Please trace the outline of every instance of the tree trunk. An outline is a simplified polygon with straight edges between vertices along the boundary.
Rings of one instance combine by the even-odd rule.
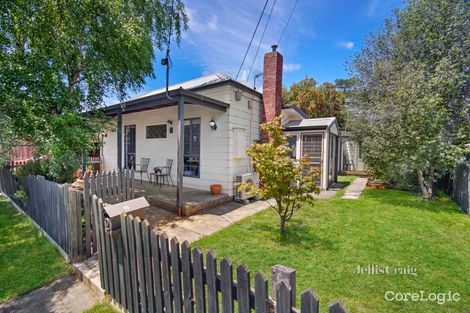
[[[285,232],[286,218],[282,216],[280,216],[280,220],[279,227],[280,234],[283,234]]]
[[[429,177],[425,178],[422,171],[418,169],[417,174],[418,172],[418,180],[421,191],[422,196],[427,199],[429,199],[433,197],[433,183],[432,175],[429,175]]]

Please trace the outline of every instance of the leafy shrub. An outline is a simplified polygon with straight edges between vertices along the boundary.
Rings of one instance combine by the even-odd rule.
[[[20,201],[24,205],[26,205],[28,201],[28,194],[26,190],[24,189],[19,189],[21,190],[17,190],[13,195],[14,198]]]
[[[31,162],[30,162],[23,165],[17,168],[16,173],[17,177],[25,177],[31,175],[37,175],[46,176],[47,172],[44,169],[43,163],[47,163],[46,162],[45,160],[39,160]]]
[[[51,164],[50,160],[46,159],[30,162],[21,166],[16,170],[16,175],[19,177],[25,177],[31,175],[38,175],[43,176],[47,179],[59,183],[65,183],[72,182],[74,177],[75,172],[74,168],[64,166],[64,168],[59,169],[55,171],[59,175],[52,175]]]

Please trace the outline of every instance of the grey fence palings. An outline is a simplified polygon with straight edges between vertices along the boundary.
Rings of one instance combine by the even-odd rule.
[[[193,288],[192,279],[193,277],[192,272],[191,251],[189,243],[186,241],[184,241],[181,246],[182,279],[183,289],[183,297],[184,313],[194,313]]]
[[[133,187],[132,181],[134,177],[133,170],[124,170],[122,171],[98,172],[96,175],[92,173],[88,176],[84,177],[83,184],[83,201],[84,213],[83,217],[84,223],[84,237],[83,242],[84,256],[89,257],[97,252],[97,239],[93,228],[94,220],[92,216],[92,197],[95,195],[107,204],[113,204],[133,199],[133,192],[129,192]]]
[[[196,313],[206,313],[206,301],[205,294],[204,277],[204,273],[203,256],[202,252],[199,248],[193,249],[193,264],[194,282],[196,306]]]
[[[168,237],[163,233],[159,235],[160,241],[160,249],[162,276],[162,281],[164,300],[164,306],[166,312],[173,312],[173,306],[171,286],[171,276],[170,259]]]
[[[174,307],[175,313],[182,313],[183,311],[182,289],[181,274],[181,266],[180,247],[179,242],[175,236],[170,242],[170,247],[172,274],[172,283],[173,287],[172,289],[174,300]]]
[[[205,256],[199,248],[191,249],[187,241],[180,244],[176,238],[169,241],[167,235],[150,229],[148,222],[124,213],[121,216],[121,229],[110,232],[106,230],[102,218],[96,229],[98,239],[103,234],[109,235],[113,242],[104,242],[104,245],[113,244],[117,247],[121,244],[122,248],[109,253],[99,240],[98,246],[99,254],[109,254],[99,258],[103,268],[103,282],[114,282],[114,291],[109,284],[105,289],[123,308],[130,312],[137,313],[143,312],[210,313],[222,312],[233,313],[235,306],[240,313],[248,312],[265,313],[269,312],[286,313],[319,313],[319,300],[310,289],[301,294],[300,309],[293,307],[291,292],[292,288],[282,281],[276,286],[276,302],[268,296],[268,281],[263,273],[259,272],[254,277],[254,288],[251,289],[250,272],[245,265],[237,266],[237,279],[233,281],[233,267],[228,258],[224,258],[218,263],[214,252],[208,252]],[[329,306],[329,313],[347,313],[342,303],[337,302]],[[99,205],[93,205],[93,214],[100,214],[104,204],[99,200]],[[117,271],[106,269],[108,263],[117,264]]]
[[[163,299],[162,289],[161,268],[161,261],[159,243],[159,236],[155,231],[151,231],[151,248],[152,256],[153,278],[155,294],[155,308],[157,312],[163,312],[163,306],[164,308]]]
[[[99,173],[95,176],[85,177],[83,183],[83,191],[71,189],[68,184],[61,185],[39,176],[15,177],[11,171],[0,167],[0,191],[10,197],[67,255],[71,262],[77,262],[89,257],[98,251],[98,240],[113,242],[110,237],[94,229],[94,225],[100,222],[100,218],[93,215],[94,207],[93,196],[97,195],[97,198],[106,199],[105,203],[112,204],[132,199],[134,194],[133,183],[134,174],[132,170],[127,170],[116,172]],[[119,279],[114,279],[114,275],[110,274],[113,282],[106,282],[106,286],[112,288],[113,295],[117,295],[117,291],[121,292],[120,286],[115,286]],[[115,253],[118,260],[122,253],[117,251],[121,249],[120,245],[114,246],[106,245],[102,248],[109,249],[109,253]],[[16,190],[24,190],[27,195],[27,201],[23,202],[15,197]],[[120,271],[117,260],[115,264],[110,264],[102,270]],[[102,257],[113,262],[113,258]],[[97,235],[104,236],[100,239]]]
[[[268,282],[263,273],[262,272],[258,272],[255,276],[255,312],[258,313],[267,313],[267,308],[268,288]]]
[[[208,296],[208,313],[218,313],[219,306],[218,302],[217,283],[217,263],[216,258],[212,251],[209,251],[206,256],[206,275],[207,279],[206,280],[207,284]]]
[[[237,269],[237,291],[238,313],[249,313],[251,308],[250,303],[250,273],[245,265],[240,265]]]
[[[82,259],[83,242],[82,241],[81,207],[80,196],[78,192],[74,190],[70,190],[68,184],[61,185],[47,180],[39,176],[31,176],[16,178],[8,169],[0,168],[0,191],[10,197],[65,253],[73,263]],[[23,190],[27,193],[27,201],[16,199],[16,191]]]
[[[151,230],[148,221],[144,220],[142,223],[142,233],[143,255],[144,261],[145,273],[152,273],[151,251],[150,238],[150,232]],[[145,286],[147,293],[147,300],[148,312],[155,312],[155,304],[153,282],[153,275],[146,275],[146,286]]]
[[[234,312],[234,299],[232,291],[233,279],[233,271],[231,262],[228,258],[224,258],[221,262],[220,266],[221,272],[221,288],[222,308],[223,312],[232,313]]]
[[[134,228],[136,249],[137,263],[137,270],[139,283],[140,289],[139,287],[140,293],[141,303],[140,312],[148,313],[147,300],[146,285],[145,281],[146,279],[144,263],[143,250],[142,229],[142,225],[141,221],[139,217],[134,219]]]

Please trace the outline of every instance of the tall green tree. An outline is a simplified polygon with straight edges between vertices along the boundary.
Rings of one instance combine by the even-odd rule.
[[[20,143],[13,130],[11,126],[12,126],[10,120],[6,117],[0,113],[0,165],[6,164],[9,160],[11,156],[11,151],[13,147]]]
[[[314,78],[306,77],[305,79],[293,84],[288,88],[283,88],[283,99],[284,103],[294,104],[298,106],[312,118],[330,117],[335,116],[339,121],[341,125],[343,122],[342,110],[345,103],[345,98],[344,93],[336,88],[334,84],[326,82],[318,86]]]
[[[50,174],[58,180],[64,180],[64,173],[70,173],[78,167],[83,153],[92,148],[95,136],[103,126],[102,117],[97,109],[103,106],[104,95],[115,95],[120,99],[124,99],[128,91],[136,91],[143,85],[145,78],[155,76],[153,64],[157,52],[164,48],[171,30],[177,41],[188,23],[182,0],[34,0],[30,1],[10,0],[0,2],[0,116],[8,120],[15,135],[34,144],[40,154],[49,155]]]
[[[375,175],[388,178],[398,183],[404,183],[417,186],[425,198],[433,197],[434,189],[434,182],[441,176],[453,170],[458,163],[464,161],[464,154],[469,152],[465,145],[470,142],[470,2],[463,0],[411,0],[404,9],[395,11],[393,17],[386,20],[383,29],[370,37],[352,62],[351,70],[358,81],[351,104],[352,117],[351,128],[362,143],[363,158]]]

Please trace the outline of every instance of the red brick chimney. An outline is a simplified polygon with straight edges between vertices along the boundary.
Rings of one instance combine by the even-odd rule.
[[[266,122],[271,121],[277,117],[280,116],[282,107],[282,83],[283,61],[283,56],[277,50],[277,45],[272,45],[272,51],[264,55],[263,84],[263,123]]]

